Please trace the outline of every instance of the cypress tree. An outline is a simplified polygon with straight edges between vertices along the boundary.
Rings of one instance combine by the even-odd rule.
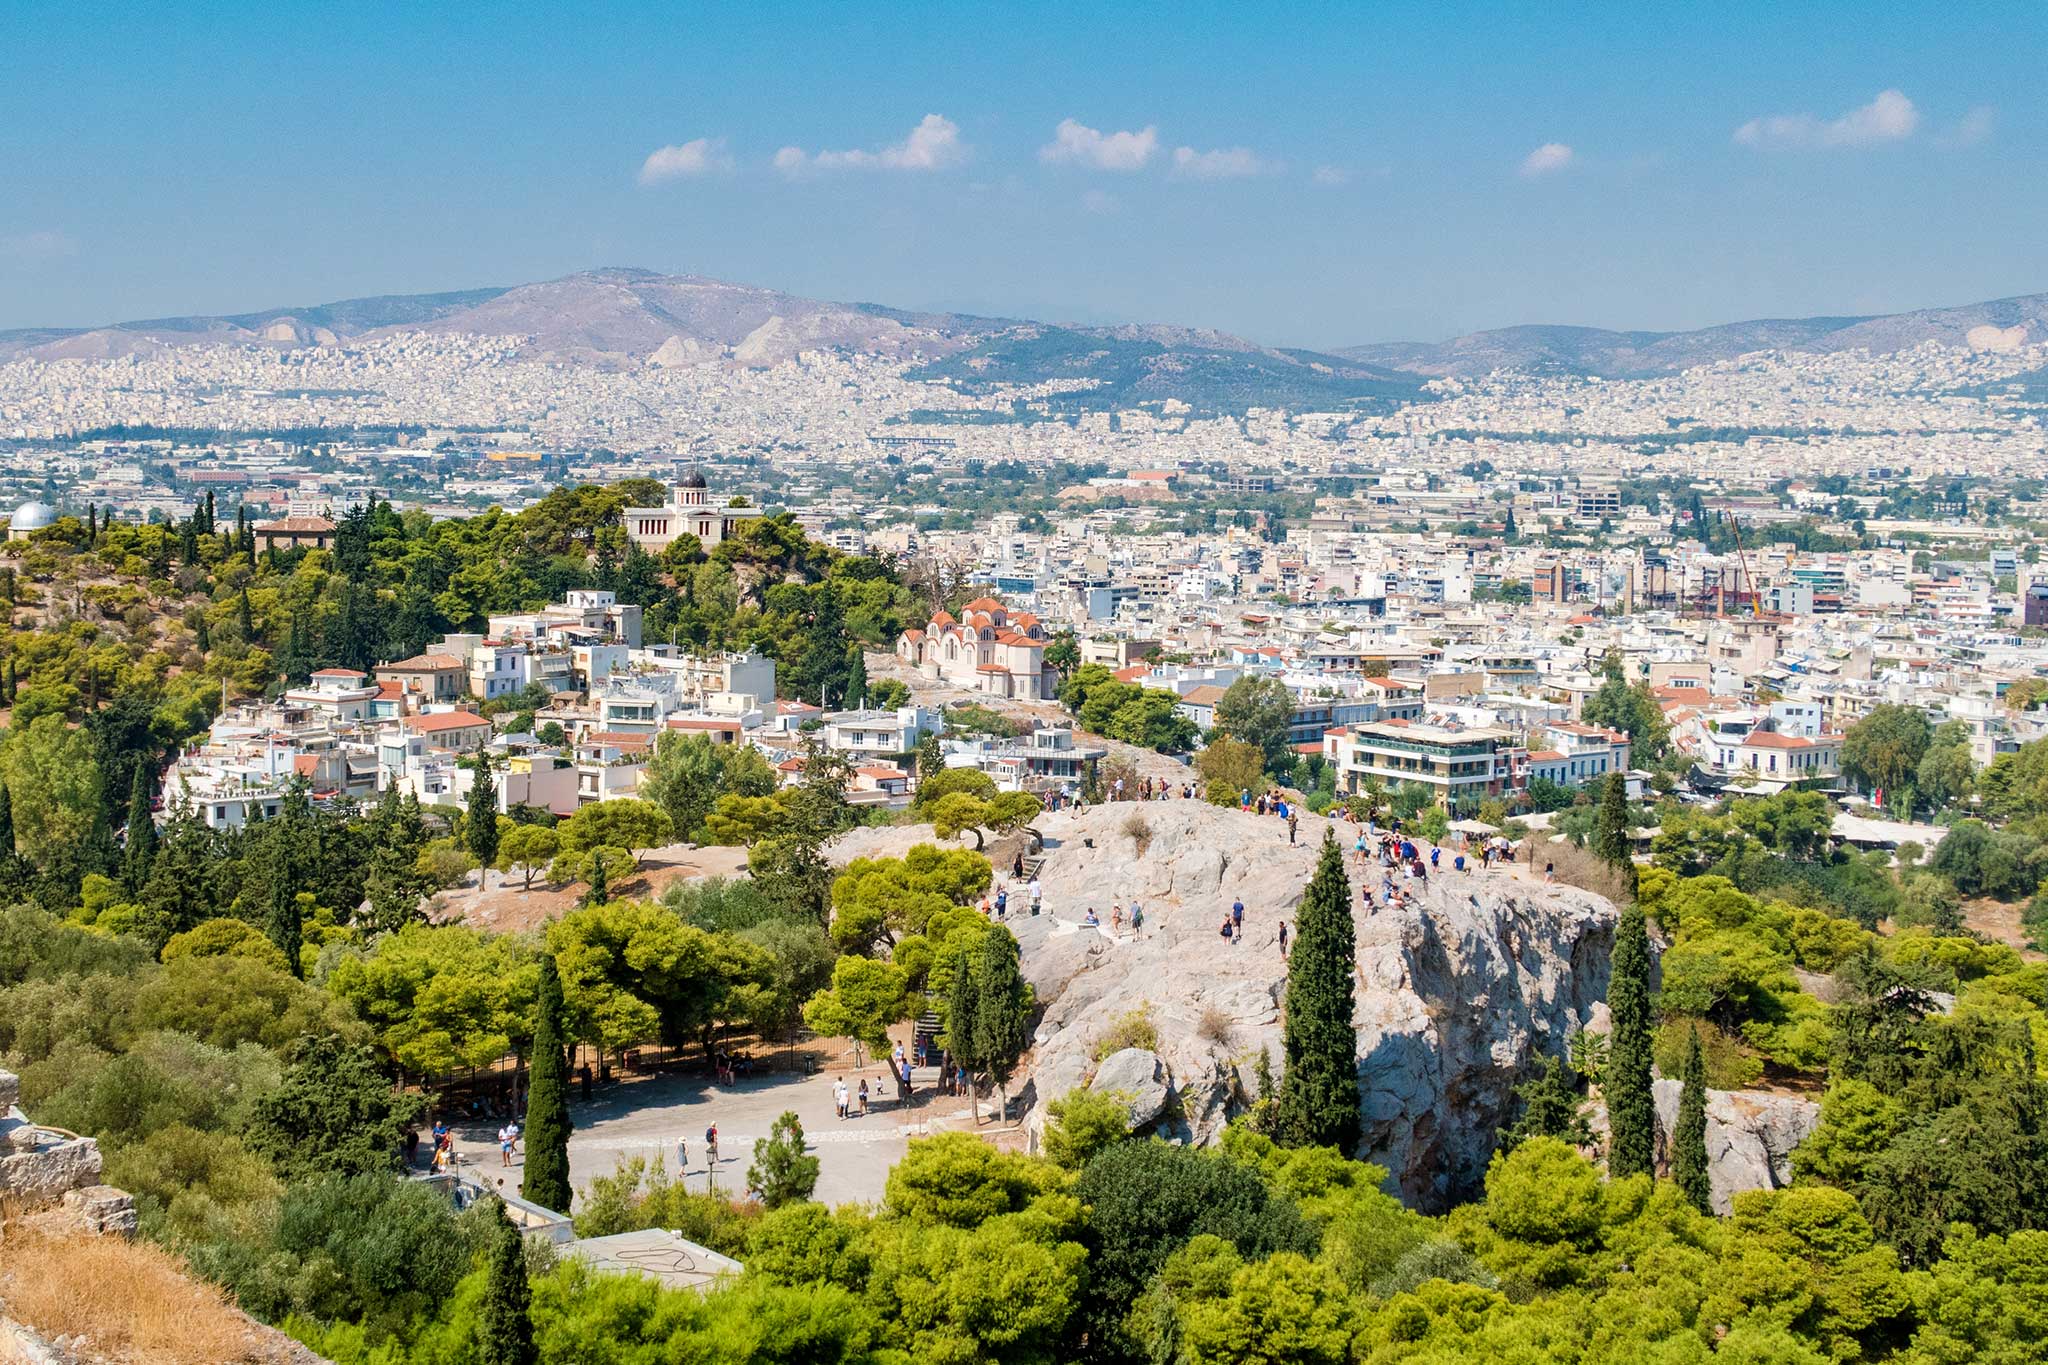
[[[869,685],[863,651],[856,645],[850,652],[850,662],[847,677],[844,705],[849,709],[860,709],[864,704]]]
[[[968,969],[975,975],[974,1010],[971,1050],[975,1065],[986,1071],[999,1092],[1000,1116],[1007,1118],[1007,1083],[1029,1042],[1030,991],[1019,970],[1019,949],[1016,939],[1006,928],[996,927],[985,934]]]
[[[1649,944],[1644,911],[1633,902],[1622,911],[1610,958],[1609,1008],[1612,1021],[1612,1044],[1604,1091],[1610,1126],[1608,1170],[1614,1177],[1653,1173],[1656,1120],[1652,1082],[1652,1060]]]
[[[1702,1213],[1711,1214],[1711,1187],[1706,1140],[1706,1081],[1702,1047],[1696,1026],[1692,1031],[1684,1069],[1672,1153],[1672,1176],[1684,1198]]]
[[[538,1354],[535,1346],[530,1308],[531,1292],[526,1273],[523,1236],[506,1215],[502,1203],[497,1205],[496,1226],[490,1252],[489,1275],[478,1318],[478,1358],[483,1365],[537,1365]]]
[[[605,867],[604,848],[600,847],[590,850],[590,870],[587,888],[582,903],[589,906],[603,906],[609,903],[608,875]]]
[[[567,1145],[571,1126],[567,1107],[568,1087],[567,1063],[564,1050],[564,1001],[559,971],[551,954],[543,954],[524,1134],[527,1152],[521,1195],[529,1201],[558,1212],[569,1213],[571,1194]]]
[[[138,893],[147,880],[157,847],[157,832],[151,809],[154,783],[151,763],[146,759],[136,762],[126,822],[126,845],[123,876],[130,893]]]
[[[297,895],[287,877],[272,875],[272,896],[266,929],[267,935],[283,954],[294,977],[302,977],[303,924]]]
[[[1319,861],[1298,911],[1295,943],[1289,962],[1283,1033],[1286,1064],[1279,1099],[1279,1130],[1291,1145],[1335,1146],[1348,1157],[1361,1137],[1353,992],[1356,946],[1348,882],[1341,851],[1326,829]]]
[[[254,643],[253,617],[248,593],[246,587],[239,591],[237,607],[237,624],[239,636],[243,643]]]
[[[4,782],[0,780],[0,858],[10,857],[17,852],[12,806],[11,793]]]
[[[475,777],[467,799],[464,833],[466,847],[480,864],[479,883],[481,887],[483,878],[482,868],[488,868],[497,856],[499,840],[496,786],[492,778],[492,766],[489,752],[480,745],[475,754]]]
[[[1627,821],[1626,777],[1618,771],[1609,774],[1604,782],[1593,851],[1604,861],[1618,870],[1632,870],[1631,845]]]

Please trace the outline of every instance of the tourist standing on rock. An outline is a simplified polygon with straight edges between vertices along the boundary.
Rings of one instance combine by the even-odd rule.
[[[1244,917],[1244,907],[1241,899],[1234,899],[1230,914],[1234,927],[1241,929]]]
[[[1014,855],[1011,873],[1012,880],[1022,880],[1024,875],[1023,856],[1021,850]]]
[[[1289,844],[1293,846],[1296,842],[1298,823],[1298,816],[1296,812],[1290,811],[1287,817],[1287,825]]]
[[[1228,941],[1233,940],[1233,924],[1231,919],[1227,914],[1222,921],[1220,929],[1220,935]]]
[[[1033,917],[1041,913],[1042,889],[1039,877],[1033,876],[1028,884],[1028,890],[1030,902],[1030,912]]]
[[[1287,957],[1289,948],[1289,929],[1286,921],[1280,921],[1278,928],[1278,943],[1283,959]]]
[[[1123,929],[1124,913],[1120,902],[1113,902],[1112,909],[1111,923],[1113,935],[1120,936]]]
[[[995,918],[1000,921],[1006,918],[1007,893],[1007,886],[998,887],[994,900]]]
[[[1141,926],[1142,920],[1142,912],[1140,904],[1135,899],[1130,906],[1130,922],[1133,935],[1136,935]]]

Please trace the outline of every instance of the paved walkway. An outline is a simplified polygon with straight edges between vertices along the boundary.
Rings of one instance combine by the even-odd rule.
[[[572,1182],[580,1192],[594,1176],[611,1174],[621,1162],[636,1156],[659,1161],[673,1178],[678,1168],[677,1142],[685,1144],[682,1180],[689,1189],[743,1193],[755,1140],[767,1137],[773,1121],[793,1109],[803,1124],[808,1150],[822,1159],[816,1197],[827,1204],[880,1201],[889,1169],[904,1155],[910,1138],[945,1129],[969,1127],[966,1098],[941,1094],[935,1066],[914,1070],[915,1093],[908,1106],[899,1106],[884,1068],[870,1059],[860,1071],[827,1065],[813,1076],[781,1071],[744,1079],[733,1087],[715,1086],[698,1073],[660,1075],[602,1086],[589,1104],[581,1101],[572,1079],[570,1161]],[[515,1187],[523,1172],[523,1142],[510,1168],[502,1167],[493,1122],[457,1126],[457,1156],[479,1175]],[[869,1082],[871,1101],[868,1115],[840,1121],[834,1112],[833,1083],[842,1074],[855,1092],[862,1077]],[[720,1129],[717,1167],[709,1163],[703,1134],[713,1123]],[[994,1100],[983,1096],[981,1132],[1000,1131],[990,1119]]]

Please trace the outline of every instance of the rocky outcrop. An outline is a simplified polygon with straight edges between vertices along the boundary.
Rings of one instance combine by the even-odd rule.
[[[1172,1095],[1166,1067],[1158,1055],[1150,1050],[1132,1047],[1119,1050],[1104,1059],[1088,1086],[1093,1092],[1117,1095],[1125,1101],[1128,1123],[1134,1130],[1149,1127],[1166,1111]]]
[[[1816,1102],[1794,1095],[1753,1091],[1709,1091],[1706,1106],[1707,1128],[1706,1138],[1713,1210],[1721,1215],[1731,1212],[1733,1194],[1747,1190],[1780,1188],[1791,1181],[1790,1153],[1819,1125],[1820,1109]],[[1660,1133],[1660,1169],[1668,1175],[1668,1154],[1672,1149],[1682,1084],[1678,1080],[1660,1079],[1653,1083]]]
[[[131,1236],[137,1228],[137,1216],[132,1195],[99,1183],[103,1160],[96,1140],[63,1133],[31,1123],[16,1105],[19,1093],[19,1077],[0,1070],[0,1209],[29,1212],[61,1205],[87,1230]]]
[[[1027,1096],[1031,1130],[1042,1128],[1045,1102],[1079,1085],[1101,1084],[1093,1055],[1114,1024],[1136,1010],[1149,1011],[1171,1100],[1153,1122],[1154,1130],[1181,1141],[1208,1143],[1253,1099],[1257,1059],[1264,1050],[1276,1081],[1282,1073],[1281,1014],[1286,965],[1278,946],[1278,925],[1293,920],[1327,821],[1305,819],[1292,846],[1281,822],[1187,801],[1117,804],[1045,816],[1035,823],[1046,837],[1041,917],[1014,908],[1008,919],[1020,942],[1024,969],[1043,1005]],[[1605,899],[1506,871],[1454,873],[1446,866],[1407,910],[1357,914],[1359,1071],[1365,1136],[1358,1155],[1387,1165],[1398,1192],[1421,1208],[1440,1208],[1477,1188],[1518,1084],[1541,1054],[1562,1052],[1571,1030],[1603,1019],[1608,950],[1617,912]],[[836,857],[897,853],[930,835],[927,829],[858,830],[834,852]],[[1142,929],[1111,933],[1111,906],[1142,906]],[[1243,939],[1222,939],[1219,926],[1237,898],[1247,906]],[[1081,923],[1090,906],[1104,923],[1098,928]]]

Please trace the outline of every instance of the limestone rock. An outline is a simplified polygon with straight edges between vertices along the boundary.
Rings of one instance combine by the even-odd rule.
[[[0,1115],[3,1115],[17,1104],[19,1099],[19,1077],[14,1073],[0,1068]]]
[[[98,1183],[103,1161],[96,1140],[89,1138],[67,1139],[0,1157],[0,1200],[14,1200],[27,1209],[39,1209],[55,1203],[68,1191]]]
[[[84,1229],[92,1233],[132,1237],[138,1229],[138,1215],[133,1196],[124,1191],[105,1185],[91,1185],[67,1191],[61,1200],[65,1209],[73,1214]]]
[[[1147,1049],[1133,1047],[1122,1049],[1105,1058],[1090,1085],[1090,1090],[1099,1093],[1116,1092],[1126,1098],[1129,1126],[1135,1131],[1144,1129],[1155,1121],[1167,1108],[1171,1093],[1165,1066],[1157,1054]]]
[[[1019,887],[1007,922],[1020,940],[1023,969],[1043,1006],[1025,1098],[1035,1132],[1045,1103],[1088,1079],[1094,1049],[1117,1021],[1137,1008],[1148,1007],[1159,1039],[1156,1051],[1180,1102],[1160,1130],[1182,1141],[1209,1143],[1250,1103],[1256,1059],[1265,1050],[1276,1081],[1285,1069],[1280,1026],[1286,967],[1276,939],[1280,921],[1292,922],[1329,821],[1305,817],[1291,846],[1283,822],[1197,802],[1118,803],[1043,816],[1033,824],[1046,836],[1042,916],[1029,916]],[[1603,898],[1508,871],[1454,873],[1446,864],[1405,912],[1357,913],[1359,1071],[1365,1134],[1358,1156],[1388,1165],[1395,1189],[1420,1208],[1439,1209],[1477,1188],[1518,1084],[1542,1055],[1563,1053],[1569,1033],[1598,1017],[1606,995],[1608,950],[1618,914]],[[917,842],[933,842],[928,826],[857,830],[835,845],[833,858],[899,855]],[[1247,906],[1243,938],[1226,941],[1218,927],[1237,898]],[[1122,935],[1109,929],[1112,904],[1127,911]],[[1141,930],[1127,928],[1133,901],[1144,909]],[[1347,850],[1355,831],[1335,826]],[[1092,906],[1102,926],[1081,922]]]
[[[1731,1211],[1733,1194],[1747,1190],[1779,1188],[1791,1182],[1790,1154],[1819,1125],[1820,1105],[1800,1096],[1754,1091],[1708,1091],[1706,1108],[1708,1159],[1713,1210],[1721,1215]],[[1658,1079],[1653,1084],[1663,1153],[1672,1148],[1682,1083],[1672,1079]],[[1659,1164],[1668,1172],[1668,1161]]]

